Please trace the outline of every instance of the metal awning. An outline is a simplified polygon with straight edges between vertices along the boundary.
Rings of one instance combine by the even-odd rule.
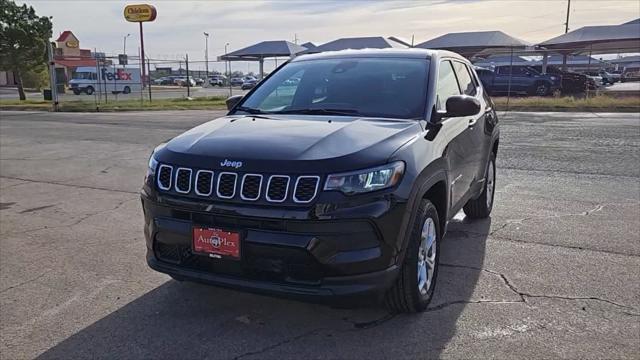
[[[342,38],[323,44],[311,49],[309,49],[304,53],[315,53],[329,51],[336,51],[352,49],[373,49],[396,48],[406,48],[406,46],[397,41],[395,41],[391,38],[386,38],[379,36],[377,37],[364,37]]]
[[[282,40],[277,40],[275,41],[264,41],[232,52],[218,57],[219,61],[259,61],[259,77],[262,78],[264,66],[264,58],[289,57],[306,50],[306,48],[290,42]]]
[[[278,40],[276,41],[264,41],[226,54],[219,57],[220,60],[225,61],[258,61],[266,58],[281,57],[289,57],[307,49],[305,48],[285,40]]]
[[[524,50],[531,46],[529,43],[511,36],[501,31],[480,31],[478,32],[471,32],[449,33],[419,44],[415,47],[429,49],[439,49],[452,51],[468,58],[475,57],[479,57],[499,53],[505,53],[505,50],[511,51],[516,50]]]
[[[540,43],[537,47],[564,54],[595,53],[640,52],[640,22],[631,22],[620,25],[592,26],[586,26]]]

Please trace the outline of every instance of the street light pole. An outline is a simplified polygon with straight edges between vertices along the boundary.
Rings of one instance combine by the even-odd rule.
[[[123,54],[127,55],[126,54],[126,44],[127,38],[132,34],[128,33],[127,35],[123,37]]]
[[[205,69],[206,75],[205,77],[207,80],[208,83],[209,70],[208,65],[208,45],[209,33],[205,32],[203,33],[205,36]]]
[[[225,74],[227,78],[227,80],[229,84],[229,96],[232,96],[231,74],[231,71],[230,64],[227,59],[227,61],[225,61]],[[229,45],[229,43],[226,43],[225,46],[225,57],[227,54],[227,49]],[[229,67],[227,70],[228,63],[229,65]]]

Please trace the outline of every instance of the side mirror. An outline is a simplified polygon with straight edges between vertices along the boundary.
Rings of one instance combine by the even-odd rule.
[[[481,108],[480,102],[474,97],[466,95],[456,95],[448,98],[446,102],[446,106],[447,112],[441,117],[460,117],[476,115],[480,112]]]
[[[238,104],[243,97],[243,95],[235,95],[230,97],[225,101],[227,109],[230,111],[231,110]]]

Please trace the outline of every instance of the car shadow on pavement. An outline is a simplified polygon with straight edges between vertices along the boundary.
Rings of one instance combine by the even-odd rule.
[[[455,334],[457,320],[474,296],[484,260],[486,239],[489,233],[491,220],[468,222],[463,219],[450,222],[449,232],[441,246],[441,265],[435,296],[426,313],[394,315],[379,307],[355,309],[337,309],[326,306],[240,292],[191,283],[170,280],[71,336],[41,355],[42,359],[115,358],[155,358],[178,359],[223,358],[372,358],[438,358]]]

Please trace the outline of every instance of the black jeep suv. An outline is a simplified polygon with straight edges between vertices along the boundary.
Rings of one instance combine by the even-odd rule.
[[[355,298],[382,299],[395,311],[411,312],[424,310],[432,297],[438,272],[439,248],[449,221],[461,208],[471,219],[488,217],[492,209],[495,181],[495,159],[498,148],[498,129],[495,109],[469,62],[457,54],[445,51],[384,49],[331,52],[299,56],[280,66],[245,96],[228,99],[229,115],[200,125],[157,147],[151,155],[142,193],[148,266],[179,280],[192,280],[216,285],[317,300],[342,300]]]

